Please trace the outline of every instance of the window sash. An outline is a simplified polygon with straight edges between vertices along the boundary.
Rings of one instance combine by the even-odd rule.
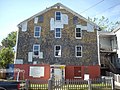
[[[76,57],[82,57],[82,46],[77,46],[76,45],[75,50]]]
[[[57,57],[61,57],[61,46],[60,45],[56,45],[54,48],[54,56]]]
[[[81,28],[76,28],[75,31],[75,36],[77,39],[81,39],[82,36],[82,32]]]
[[[43,22],[44,18],[42,15],[40,16],[38,21],[41,22]]]
[[[55,38],[61,38],[61,29],[60,28],[56,28],[55,31]]]
[[[38,56],[39,54],[40,49],[40,45],[33,45],[33,52],[34,56]]]
[[[57,11],[59,12],[55,12],[55,20],[61,20],[61,12]]]
[[[34,37],[40,37],[41,31],[41,27],[39,26],[35,26],[34,29]]]

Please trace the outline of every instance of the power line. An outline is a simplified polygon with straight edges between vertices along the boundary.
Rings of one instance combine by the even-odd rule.
[[[101,1],[95,4],[81,12],[80,13],[80,14],[85,12],[99,4],[103,2],[105,0],[101,0]]]
[[[109,10],[110,9],[111,9],[119,5],[120,5],[120,3],[116,4],[108,8],[103,11],[96,14],[97,15],[92,16],[93,18],[95,16],[103,13]]]

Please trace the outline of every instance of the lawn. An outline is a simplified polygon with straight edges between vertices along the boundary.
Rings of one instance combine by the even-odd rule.
[[[66,85],[58,85],[60,86],[57,85],[53,87],[54,89],[52,90],[88,90],[88,84],[66,84],[68,85],[64,84]],[[111,90],[111,85],[107,84],[108,85],[101,83],[99,84],[92,84],[92,90]],[[48,84],[31,84],[29,88],[31,89],[29,90],[48,90]]]

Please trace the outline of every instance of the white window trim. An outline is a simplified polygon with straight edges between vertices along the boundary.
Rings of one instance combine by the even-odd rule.
[[[39,57],[40,47],[40,45],[38,44],[34,44],[33,47],[33,57]],[[39,47],[38,50],[38,55],[34,55],[34,50],[35,52],[34,47],[34,46],[38,46]]]
[[[41,27],[39,26],[35,26],[34,29],[34,36],[35,38],[39,38],[41,35]],[[40,28],[39,35],[40,36],[35,36],[35,31],[36,27],[39,27]]]
[[[78,39],[82,39],[82,28],[80,27],[76,27],[75,30],[75,38]],[[81,37],[76,37],[76,28],[80,28],[81,30]]]
[[[82,57],[82,46],[80,45],[76,45],[75,48],[75,56],[79,58],[80,57]],[[77,56],[77,47],[81,47],[81,56]]]
[[[61,57],[61,54],[60,56],[56,56],[55,53],[56,55],[56,46],[60,46],[60,50],[63,51],[61,49],[61,45],[55,45],[54,47],[54,57]],[[62,52],[61,53],[62,55]]]
[[[55,14],[55,21],[61,21],[62,19],[62,15],[61,11],[56,11]],[[56,12],[60,12],[60,20],[56,20]]]
[[[60,30],[60,37],[56,37],[56,27],[55,30],[55,38],[61,38],[61,33],[62,35],[61,31],[61,27]]]

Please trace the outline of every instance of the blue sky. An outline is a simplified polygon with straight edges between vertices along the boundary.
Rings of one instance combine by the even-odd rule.
[[[114,22],[116,21],[120,21],[120,0],[0,0],[0,42],[1,42],[3,38],[7,37],[7,36],[10,32],[18,30],[17,29],[17,24],[18,24],[22,21],[41,11],[59,2],[73,10],[78,13],[87,18],[88,16],[94,18],[92,17],[96,17],[101,18],[99,17],[104,16],[108,18],[109,18],[109,20]],[[82,12],[88,8],[94,5],[99,2],[102,2],[87,10],[86,12],[82,13],[80,12]]]

